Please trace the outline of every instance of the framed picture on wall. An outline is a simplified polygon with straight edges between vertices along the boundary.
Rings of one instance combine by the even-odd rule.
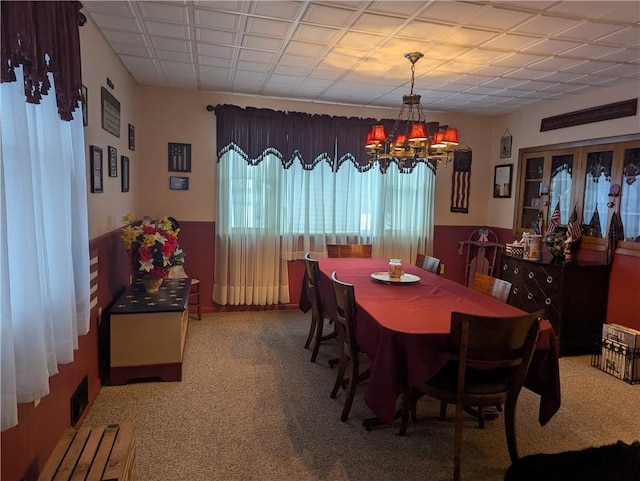
[[[129,192],[129,158],[126,156],[121,156],[121,192]]]
[[[134,125],[128,124],[128,146],[129,150],[134,151],[135,151],[135,129]]]
[[[512,136],[508,129],[507,129],[504,135],[502,136],[500,146],[500,158],[510,158],[512,151]]]
[[[117,177],[117,150],[115,147],[109,146],[108,149],[109,171],[109,177]]]
[[[175,176],[170,176],[170,190],[189,190],[189,177]]]
[[[91,179],[91,193],[103,193],[103,172],[102,167],[103,149],[99,147],[95,146],[90,146],[90,157]]]
[[[191,144],[183,143],[168,143],[168,172],[191,172]]]
[[[512,189],[512,164],[495,165],[494,176],[494,191],[493,198],[510,198]]]

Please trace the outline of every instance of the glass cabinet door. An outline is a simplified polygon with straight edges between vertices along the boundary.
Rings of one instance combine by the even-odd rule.
[[[625,240],[635,242],[640,242],[640,148],[625,149],[624,155],[623,168],[622,190],[620,200],[620,217],[623,227]]]
[[[590,236],[602,238],[607,237],[607,228],[609,195],[612,183],[613,150],[588,152],[586,158],[583,202],[582,221],[585,226],[585,234]]]
[[[545,158],[536,156],[525,159],[525,170],[524,177],[523,194],[520,228],[527,229],[535,229],[538,218],[538,214],[542,206],[541,199],[541,188],[543,184],[544,164]]]
[[[560,224],[567,224],[573,207],[571,204],[572,198],[572,190],[573,154],[564,154],[560,155],[553,155],[551,159],[550,186],[548,211],[548,215],[547,219],[550,218],[557,205],[560,211]]]

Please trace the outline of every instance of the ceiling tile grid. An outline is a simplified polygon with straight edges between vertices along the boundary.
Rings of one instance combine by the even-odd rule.
[[[340,1],[108,1],[84,0],[84,9],[139,85],[185,88],[372,107],[398,107],[411,86],[411,65],[403,54],[419,50],[426,56],[416,63],[414,91],[421,95],[425,109],[498,116],[544,100],[640,80],[640,1]]]

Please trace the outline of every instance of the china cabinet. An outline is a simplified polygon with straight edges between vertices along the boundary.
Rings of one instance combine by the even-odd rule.
[[[626,136],[523,149],[519,153],[519,177],[515,229],[515,235],[546,228],[549,217],[557,207],[560,213],[559,224],[567,224],[575,207],[579,221],[584,224],[584,235],[606,239],[610,221],[614,212],[618,213],[624,229],[625,241],[640,242],[640,133]]]

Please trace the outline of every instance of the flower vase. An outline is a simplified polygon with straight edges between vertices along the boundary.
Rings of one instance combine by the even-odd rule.
[[[153,293],[157,292],[162,284],[163,280],[163,278],[143,278],[142,283],[147,293]]]

